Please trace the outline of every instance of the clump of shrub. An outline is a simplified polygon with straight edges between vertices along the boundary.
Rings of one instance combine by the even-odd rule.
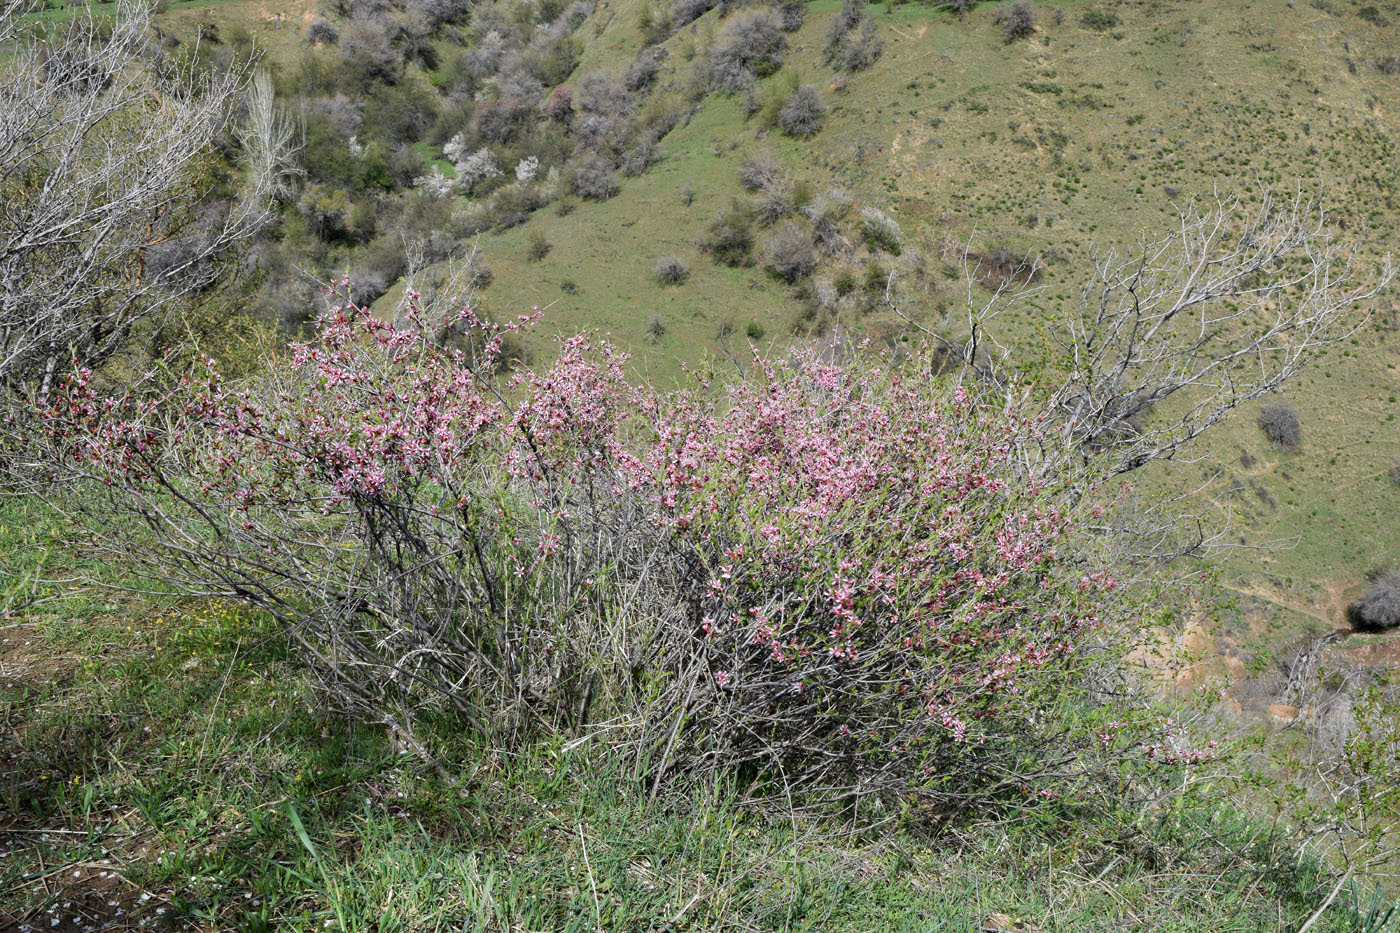
[[[717,212],[700,246],[717,261],[725,265],[737,267],[748,264],[754,243],[753,225],[754,219],[751,207],[736,200],[727,210]]]
[[[619,185],[614,167],[610,161],[600,155],[593,155],[576,167],[572,184],[572,192],[585,199],[602,200],[612,197],[619,189]]]
[[[868,245],[896,256],[900,255],[902,248],[902,231],[895,221],[873,205],[862,209],[860,225],[861,231]]]
[[[764,189],[783,178],[783,170],[774,153],[764,150],[750,155],[740,164],[739,179],[741,186],[747,190],[756,191]]]
[[[1389,472],[1390,479],[1396,484],[1400,486],[1400,458],[1395,463],[1391,468]]]
[[[315,45],[335,45],[339,38],[339,34],[332,23],[323,17],[317,17],[306,27],[305,36],[308,41]]]
[[[1118,25],[1119,20],[1115,14],[1100,10],[1092,9],[1085,12],[1081,18],[1082,25],[1091,30],[1103,32]]]
[[[878,36],[878,27],[865,12],[861,0],[844,0],[840,11],[828,27],[824,52],[826,61],[838,70],[855,71],[869,67],[878,59],[883,50],[883,43]]]
[[[787,48],[787,41],[775,16],[767,11],[756,11],[739,16],[728,25],[712,54],[710,79],[712,89],[722,94],[733,94],[750,87],[756,78],[771,75],[780,68]]]
[[[652,274],[661,285],[671,285],[683,283],[689,276],[690,272],[688,265],[679,257],[672,255],[666,255],[658,258]]]
[[[642,50],[628,68],[623,77],[623,84],[629,92],[636,93],[648,91],[654,85],[661,66],[668,54],[664,47],[654,46]]]
[[[670,18],[675,29],[685,26],[697,19],[717,5],[718,0],[673,0],[670,9]]]
[[[808,84],[800,87],[789,96],[777,115],[777,124],[785,134],[792,137],[805,138],[812,136],[821,129],[826,111],[825,105],[815,86]]]
[[[1011,3],[999,9],[996,16],[996,21],[1002,28],[1004,39],[1009,43],[1029,36],[1034,33],[1035,16],[1029,0],[1014,0]]]
[[[531,262],[538,262],[545,258],[552,249],[552,245],[544,233],[538,230],[532,230],[527,237],[527,259]]]
[[[786,32],[794,32],[802,26],[805,18],[805,2],[801,0],[773,0],[772,8],[781,29]]]
[[[761,226],[770,226],[791,215],[795,208],[796,186],[787,178],[778,178],[766,184],[754,202],[755,218]]]
[[[1300,418],[1296,409],[1291,403],[1284,401],[1276,401],[1265,405],[1258,415],[1257,424],[1266,437],[1276,449],[1287,450],[1294,450],[1300,445],[1302,437]]]
[[[771,234],[765,242],[763,252],[763,266],[769,273],[789,284],[794,283],[810,274],[815,266],[816,258],[810,232],[801,222],[791,221],[785,223]]]
[[[1348,608],[1348,617],[1355,627],[1368,630],[1385,630],[1400,627],[1400,571],[1391,570],[1376,578],[1359,599],[1353,602]]]

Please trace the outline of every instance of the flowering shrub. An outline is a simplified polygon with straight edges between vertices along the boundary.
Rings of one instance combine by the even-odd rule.
[[[978,760],[992,772],[1007,766],[1007,755],[1057,731],[1046,715],[1070,695],[1089,661],[1114,579],[1074,566],[1067,489],[1033,479],[1024,470],[1029,441],[1043,441],[1038,423],[1014,406],[986,407],[927,377],[926,359],[884,368],[872,358],[858,366],[829,364],[809,355],[784,364],[757,363],[752,380],[670,402],[657,420],[660,435],[646,456],[658,520],[682,549],[698,575],[689,605],[695,632],[696,690],[708,696],[692,723],[693,737],[721,763],[781,761],[799,777],[827,786],[872,790],[979,781]]]
[[[138,515],[146,531],[121,545],[188,589],[233,596],[269,609],[287,623],[336,697],[406,733],[426,710],[451,710],[498,738],[536,722],[571,727],[602,711],[622,715],[656,770],[777,766],[790,783],[861,794],[916,790],[950,802],[995,789],[1025,789],[1080,753],[1058,711],[1081,699],[1116,587],[1073,543],[1085,487],[1035,476],[1033,449],[1053,442],[1036,415],[932,378],[926,356],[898,363],[867,356],[840,366],[807,354],[779,364],[757,360],[747,379],[665,396],[628,383],[624,357],[586,334],[562,342],[556,364],[500,385],[492,379],[504,339],[532,319],[497,328],[472,314],[398,330],[351,306],[327,315],[318,341],[298,346],[253,386],[226,386],[211,363],[164,394],[104,397],[80,371],[42,415],[57,462],[108,491],[106,515]],[[1095,747],[1144,757],[1116,722],[1091,737]]]
[[[614,561],[629,549],[586,550],[578,545],[583,528],[570,508],[574,486],[589,486],[586,469],[609,434],[609,414],[597,393],[619,377],[618,358],[582,337],[569,342],[551,372],[528,380],[531,398],[513,410],[492,382],[504,341],[530,319],[497,328],[465,312],[456,320],[399,331],[353,306],[334,309],[323,321],[320,341],[298,346],[261,381],[245,387],[225,386],[212,364],[163,397],[103,397],[82,371],[44,415],[61,463],[101,482],[120,511],[137,513],[158,546],[132,547],[162,573],[196,590],[252,600],[290,624],[339,698],[407,729],[415,713],[433,707],[454,709],[489,731],[525,708],[562,702],[575,673],[562,625],[570,623],[602,560]],[[582,357],[594,349],[608,362],[601,369]],[[589,488],[596,518],[604,517],[597,488]],[[551,475],[564,464],[574,472],[568,477]]]

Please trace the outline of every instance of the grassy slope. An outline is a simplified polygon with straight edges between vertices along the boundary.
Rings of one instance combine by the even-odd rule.
[[[851,834],[839,825],[779,820],[745,802],[739,787],[671,786],[653,801],[623,761],[594,748],[565,749],[550,741],[506,756],[447,735],[436,745],[447,777],[395,748],[381,729],[324,712],[312,683],[266,618],[205,603],[60,590],[22,625],[0,623],[0,868],[0,930],[138,929],[578,931],[617,930],[967,931],[1005,929],[1233,931],[1295,929],[1319,906],[1329,885],[1305,869],[1246,873],[1232,853],[1258,835],[1223,808],[1176,816],[1127,812],[1093,821],[1073,812],[978,830],[956,845],[900,833]],[[13,568],[47,553],[49,572],[64,576],[75,570],[70,525],[35,506],[0,506],[0,561]],[[1314,930],[1356,930],[1352,899],[1345,895]]]
[[[738,194],[737,166],[752,149],[770,148],[818,190],[835,183],[890,211],[944,279],[945,286],[915,309],[932,319],[961,300],[960,271],[937,260],[940,242],[1009,243],[1049,259],[1043,314],[1071,299],[1094,244],[1130,244],[1170,226],[1176,200],[1257,185],[1321,187],[1333,212],[1351,233],[1366,230],[1368,262],[1397,249],[1400,226],[1400,79],[1374,68],[1375,59],[1400,49],[1400,8],[1383,10],[1384,27],[1356,15],[1362,4],[1261,0],[1240,4],[1064,4],[1060,26],[1044,5],[1035,38],[1009,46],[1001,42],[988,6],[959,19],[916,5],[871,9],[883,25],[886,53],[870,71],[853,76],[843,92],[829,90],[833,73],[819,61],[821,35],[835,1],[813,3],[777,83],[798,75],[823,87],[832,109],[825,129],[808,144],[768,135],[743,119],[736,99],[710,98],[692,121],[665,139],[667,159],[606,203],[585,203],[565,219],[546,211],[515,231],[482,239],[497,275],[486,300],[503,311],[548,305],[544,336],[596,326],[635,350],[642,370],[666,382],[678,361],[696,363],[714,355],[720,325],[760,322],[769,340],[790,334],[801,318],[797,298],[756,268],[732,270],[705,261],[695,242],[713,212]],[[1284,609],[1296,624],[1335,625],[1366,570],[1400,560],[1400,488],[1384,475],[1400,454],[1397,300],[1393,292],[1377,301],[1372,322],[1300,378],[1287,392],[1302,412],[1307,437],[1301,453],[1281,454],[1267,449],[1248,409],[1210,443],[1222,472],[1209,496],[1250,544],[1292,540],[1290,550],[1239,552],[1226,563],[1233,585]],[[636,46],[636,0],[620,0],[598,15],[590,65],[622,67]],[[657,255],[682,255],[694,272],[683,287],[659,287],[649,276]],[[541,230],[555,247],[538,265],[524,260],[526,237]],[[1082,25],[1088,10],[1111,10],[1120,24],[1102,32]],[[844,324],[878,334],[893,322],[878,313]],[[670,40],[672,67],[683,70],[684,33]],[[669,333],[653,341],[645,328],[659,314]],[[697,192],[693,206],[680,204],[685,185]],[[1238,460],[1242,448],[1259,459],[1247,469]],[[578,285],[577,296],[559,291],[566,280]],[[714,30],[711,13],[696,28]]]

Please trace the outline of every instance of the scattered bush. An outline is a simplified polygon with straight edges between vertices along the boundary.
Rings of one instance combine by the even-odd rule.
[[[771,274],[791,285],[809,275],[815,266],[816,259],[810,232],[801,222],[789,222],[784,224],[768,237],[764,244],[763,255],[764,268]]]
[[[403,62],[400,53],[386,34],[382,25],[369,20],[355,20],[348,25],[339,42],[341,66],[346,74],[356,77],[360,82],[367,84],[375,81],[392,84],[398,80]]]
[[[689,276],[690,272],[687,264],[679,257],[672,255],[666,255],[658,259],[653,271],[653,275],[660,284],[671,285],[683,283]]]
[[[1105,11],[1092,9],[1085,12],[1081,18],[1082,25],[1091,30],[1103,32],[1115,27],[1119,21],[1116,15]]]
[[[879,249],[896,256],[900,255],[902,247],[902,231],[896,222],[873,205],[862,209],[860,225],[861,231],[868,245],[875,249]]]
[[[756,78],[772,74],[780,68],[787,48],[787,41],[775,16],[768,11],[757,11],[740,15],[729,24],[713,52],[711,62],[711,88],[719,93],[732,94],[748,88]]]
[[[587,199],[600,200],[612,197],[618,191],[619,187],[613,164],[601,155],[594,155],[575,168],[572,186],[572,192]]]
[[[537,262],[545,258],[552,249],[552,245],[542,231],[532,230],[527,238],[527,259],[531,262]]]
[[[778,125],[786,135],[802,138],[810,137],[820,130],[825,116],[826,108],[815,86],[808,84],[800,87],[790,95],[777,115]]]
[[[784,176],[782,168],[776,157],[772,152],[764,150],[751,154],[740,164],[739,179],[741,186],[747,190],[755,191],[765,189],[783,180]]]
[[[1301,424],[1297,410],[1292,404],[1285,401],[1267,403],[1260,411],[1257,421],[1259,427],[1276,449],[1289,450],[1296,449],[1301,442]]]
[[[566,86],[561,85],[554,88],[540,107],[541,111],[547,118],[563,124],[570,123],[574,115],[572,90]]]
[[[998,10],[996,18],[998,24],[1002,26],[1004,38],[1009,43],[1032,35],[1034,31],[1035,16],[1029,0],[1014,0],[1010,4]]]
[[[678,29],[694,21],[717,5],[718,0],[673,0],[670,7],[670,17],[673,24],[673,28]]]
[[[702,248],[718,262],[730,266],[747,265],[754,244],[753,215],[750,207],[735,201],[728,210],[717,212],[701,244]]]
[[[796,32],[802,25],[805,18],[805,0],[773,0],[772,8],[781,29],[786,32]]]
[[[1395,463],[1391,468],[1389,472],[1390,479],[1396,484],[1400,486],[1400,458]]]
[[[659,314],[654,314],[649,321],[647,327],[647,333],[653,340],[657,340],[666,334],[666,328],[662,319]]]
[[[628,91],[635,93],[648,91],[654,85],[661,66],[668,54],[664,47],[654,46],[642,50],[624,73],[623,83]]]
[[[864,11],[862,0],[844,0],[841,10],[828,27],[824,54],[828,63],[839,70],[856,71],[869,67],[880,57],[884,43],[878,38],[878,28]]]
[[[1361,597],[1348,607],[1348,617],[1355,627],[1368,630],[1384,630],[1400,627],[1400,572],[1392,570],[1382,575],[1371,584]]]
[[[748,338],[755,341],[760,340],[765,336],[766,331],[757,321],[750,321],[746,326],[745,333]]]
[[[335,45],[339,38],[339,34],[331,22],[322,17],[317,17],[306,27],[305,36],[309,43],[321,45]]]
[[[755,201],[755,219],[761,226],[768,227],[791,215],[794,210],[795,185],[785,179],[779,179],[765,186]]]

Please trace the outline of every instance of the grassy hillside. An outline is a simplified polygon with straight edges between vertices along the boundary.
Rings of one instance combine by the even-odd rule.
[[[789,139],[743,116],[740,97],[709,97],[689,122],[664,139],[666,159],[605,202],[583,202],[565,218],[545,210],[517,229],[480,240],[497,276],[483,299],[500,310],[547,309],[543,336],[596,327],[630,348],[652,378],[673,379],[677,362],[696,364],[722,353],[718,334],[732,329],[731,350],[755,322],[761,346],[813,332],[807,299],[756,267],[733,269],[707,260],[696,243],[714,212],[742,195],[737,173],[746,154],[769,150],[817,192],[836,185],[893,215],[907,235],[902,267],[922,263],[933,283],[926,293],[905,298],[905,309],[934,324],[965,300],[960,250],[1002,244],[1045,261],[1045,288],[1033,313],[1049,315],[1074,299],[1095,247],[1127,247],[1171,229],[1179,202],[1232,190],[1257,203],[1259,185],[1320,190],[1345,234],[1364,241],[1362,261],[1374,263],[1400,245],[1400,80],[1388,63],[1400,46],[1400,10],[1349,3],[1262,1],[1242,4],[1142,3],[1039,5],[1037,32],[1029,40],[1006,44],[987,5],[960,18],[916,4],[869,8],[880,24],[886,52],[870,69],[841,79],[821,61],[822,35],[837,3],[813,3],[781,72],[760,82],[757,93],[795,81],[818,83],[831,107],[824,129],[808,142]],[[1294,613],[1293,631],[1307,619],[1335,627],[1367,571],[1400,561],[1400,487],[1386,476],[1399,455],[1400,307],[1392,290],[1367,309],[1370,320],[1287,390],[1302,415],[1306,439],[1299,453],[1274,452],[1253,424],[1253,408],[1210,440],[1214,463],[1184,471],[1192,482],[1216,475],[1208,500],[1246,543],[1289,545],[1270,551],[1245,550],[1227,558],[1231,585]],[[626,61],[638,44],[638,5],[619,1],[598,12],[584,68]],[[900,321],[878,309],[838,319],[843,328],[881,339],[898,332]],[[685,258],[693,273],[682,286],[659,286],[650,274],[658,255]],[[685,51],[697,42],[689,28],[667,41],[673,75],[685,74]],[[538,232],[554,246],[541,262],[526,260],[527,243]],[[861,249],[848,264],[857,277],[884,260]],[[1037,323],[1030,314],[1013,325],[1013,338],[1033,340]],[[695,25],[699,45],[716,27],[713,11]],[[658,339],[647,330],[656,315],[667,331]]]

